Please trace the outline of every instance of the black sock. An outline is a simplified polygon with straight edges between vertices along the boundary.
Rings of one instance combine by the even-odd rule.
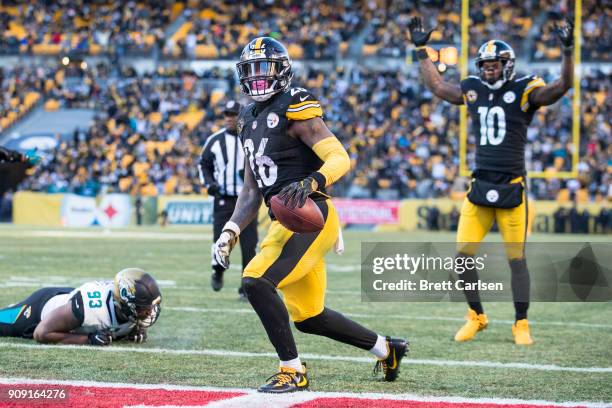
[[[518,320],[527,319],[527,311],[529,307],[530,287],[530,278],[525,259],[514,259],[509,261],[512,275],[511,276],[511,284],[515,309],[515,319]]]
[[[464,258],[463,265],[465,265],[465,269],[464,273],[460,275],[460,279],[464,280],[465,283],[471,283],[475,284],[478,280],[478,274],[475,268],[472,256],[460,253],[459,252],[455,258]],[[468,290],[464,288],[464,293],[469,306],[472,309],[478,314],[484,313],[483,307],[480,298],[478,289]],[[472,259],[472,262],[466,262],[467,259]]]
[[[324,308],[323,312],[316,316],[307,319],[303,321],[294,323],[296,328],[301,331],[306,333],[324,336],[368,351],[374,347],[379,336],[374,332],[347,318],[342,314],[328,308]]]
[[[214,272],[217,274],[222,276],[225,270],[226,269],[221,266],[217,264],[212,266]]]
[[[273,284],[265,278],[255,278],[247,277],[242,279],[242,286],[252,306],[258,315],[267,333],[270,340],[277,352],[279,359],[283,361],[291,360],[298,357],[297,348],[292,334],[287,310],[283,302],[277,292]]]

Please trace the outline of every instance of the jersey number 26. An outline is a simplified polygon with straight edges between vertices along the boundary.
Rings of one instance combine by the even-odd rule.
[[[276,182],[277,178],[278,167],[270,157],[265,155],[264,154],[265,147],[268,141],[268,138],[262,138],[256,153],[253,139],[246,139],[244,143],[244,148],[249,159],[250,166],[257,181],[257,183],[260,188],[264,186],[271,186]]]

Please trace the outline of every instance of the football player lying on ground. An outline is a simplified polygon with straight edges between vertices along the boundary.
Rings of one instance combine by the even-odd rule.
[[[0,337],[14,337],[33,338],[40,343],[52,343],[105,346],[111,344],[113,340],[125,340],[137,343],[141,343],[147,340],[147,328],[156,322],[161,309],[161,294],[155,279],[149,274],[138,268],[127,268],[117,273],[113,281],[94,281],[86,283],[77,288],[61,287],[50,287],[37,290],[25,300],[0,310]]]
[[[245,166],[245,181],[234,211],[217,241],[214,254],[219,264],[228,267],[230,253],[237,241],[241,231],[256,217],[263,197],[267,206],[275,194],[290,208],[303,207],[310,196],[321,211],[324,221],[324,227],[318,232],[296,234],[274,220],[260,245],[261,250],[248,264],[243,273],[242,284],[249,301],[258,315],[280,360],[279,372],[272,376],[259,388],[260,392],[282,393],[303,390],[308,387],[306,368],[300,360],[290,325],[289,317],[299,331],[323,336],[369,351],[378,358],[377,368],[383,367],[385,381],[394,381],[398,375],[400,361],[407,351],[407,342],[403,339],[383,337],[324,305],[326,285],[325,255],[339,238],[339,218],[325,189],[349,171],[350,161],[344,148],[322,119],[323,112],[317,99],[304,88],[289,88],[292,77],[291,62],[286,49],[280,42],[268,37],[259,37],[248,44],[244,49],[237,67],[242,90],[255,101],[242,110],[238,119],[238,130],[249,166]],[[284,299],[279,296],[277,289],[283,293]]]

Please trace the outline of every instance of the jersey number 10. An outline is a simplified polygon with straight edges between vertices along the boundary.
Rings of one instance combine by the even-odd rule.
[[[486,107],[479,107],[478,112],[480,116],[480,145],[487,145],[487,140],[490,145],[498,145],[502,143],[506,134],[506,129],[505,112],[500,106],[495,106],[490,108]],[[497,119],[497,133],[495,130],[495,122]]]

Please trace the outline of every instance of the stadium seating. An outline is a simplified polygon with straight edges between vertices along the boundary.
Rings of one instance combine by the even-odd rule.
[[[465,193],[465,180],[458,176],[458,109],[432,97],[418,80],[416,71],[375,71],[356,67],[349,73],[341,69],[330,73],[314,69],[302,72],[293,82],[311,90],[323,103],[327,123],[348,149],[352,163],[352,173],[337,184],[335,194],[353,197],[402,198],[458,197]],[[196,167],[197,154],[206,137],[222,126],[220,106],[227,97],[218,87],[205,91],[193,85],[195,76],[167,67],[152,77],[111,78],[94,98],[95,104],[107,112],[98,118],[82,142],[61,144],[53,153],[53,157],[78,157],[77,163],[97,163],[83,167],[89,180],[100,180],[100,188],[144,194],[171,193],[200,190]],[[582,134],[591,136],[581,143],[579,192],[568,193],[568,183],[554,178],[556,172],[571,170],[571,107],[566,97],[555,107],[539,110],[529,133],[528,163],[531,170],[549,171],[552,180],[533,179],[532,194],[539,199],[606,199],[611,177],[607,169],[607,138],[610,132],[606,121],[595,118],[609,117],[608,108],[602,103],[608,96],[611,76],[593,70],[584,78]],[[51,160],[43,164],[23,188],[56,191],[59,184],[70,190],[81,188],[83,177],[70,179],[68,163],[61,160]],[[46,107],[92,103],[67,90],[55,91],[54,99],[47,99]],[[234,73],[218,70],[202,72],[201,77],[214,76],[226,82]],[[452,80],[457,80],[456,71],[447,72]],[[473,160],[473,152],[470,148],[467,159]],[[545,80],[551,81],[550,74],[544,73]],[[96,77],[95,69],[86,75]],[[55,76],[62,78],[61,69]],[[140,99],[146,93],[148,100]]]

